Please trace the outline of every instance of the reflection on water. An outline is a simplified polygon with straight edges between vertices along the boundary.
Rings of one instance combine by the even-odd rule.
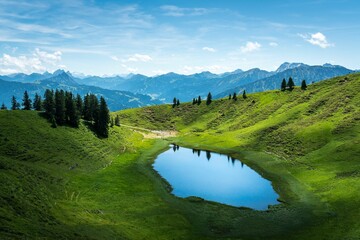
[[[240,161],[229,156],[208,151],[204,151],[197,149],[191,149],[180,147],[174,144],[171,149],[160,154],[156,159],[153,165],[154,169],[172,185],[173,189],[172,193],[177,196],[182,197],[196,196],[207,200],[214,201],[234,206],[241,206],[261,210],[267,209],[268,205],[278,204],[277,200],[278,196],[271,186],[271,182],[263,178],[256,172]]]

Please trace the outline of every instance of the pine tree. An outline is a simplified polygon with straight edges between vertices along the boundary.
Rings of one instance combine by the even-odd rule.
[[[119,115],[116,115],[115,120],[115,124],[116,126],[120,126],[120,119]]]
[[[110,117],[109,110],[107,106],[107,104],[104,98],[102,97],[100,97],[100,104],[99,108],[98,115],[95,120],[95,128],[99,136],[104,137],[108,137],[108,132]]]
[[[232,100],[233,99],[235,102],[237,99],[237,95],[235,91],[233,94]]]
[[[301,87],[302,90],[306,90],[307,89],[307,85],[305,80],[302,80]]]
[[[196,99],[194,97],[192,103],[194,106],[196,103]]]
[[[7,110],[7,108],[3,102],[0,109],[1,110]]]
[[[198,96],[197,104],[200,105],[201,103],[201,96]]]
[[[242,94],[243,98],[244,99],[248,98],[247,97],[245,89],[243,92],[243,96]]]
[[[232,99],[232,95],[230,93],[228,99],[231,100]]]
[[[37,111],[41,111],[42,109],[42,103],[41,96],[39,96],[36,92],[33,103],[33,108]]]
[[[85,120],[89,121],[93,121],[95,120],[98,109],[98,101],[97,97],[93,94],[87,94],[84,98],[83,112],[84,118]]]
[[[211,104],[212,100],[212,96],[210,92],[209,92],[207,96],[206,104],[208,105]]]
[[[287,84],[288,89],[291,91],[293,90],[295,85],[292,78],[290,77]]]
[[[15,96],[12,96],[11,104],[12,104],[11,110],[19,110],[19,104],[16,99]]]
[[[177,100],[174,96],[173,103],[172,107],[174,108],[175,107],[177,103]]]
[[[77,93],[76,99],[76,103],[77,109],[80,115],[81,116],[83,112],[83,102],[81,96],[78,94]]]
[[[55,109],[54,92],[52,90],[46,89],[44,96],[43,106],[46,114],[48,117],[48,119],[52,121],[52,117],[55,113]]]
[[[176,104],[178,107],[180,104],[180,103],[179,99],[177,99]]]
[[[65,103],[66,109],[65,113],[66,117],[66,120],[69,125],[73,127],[77,127],[79,126],[80,114],[77,108],[77,105],[75,100],[71,92],[66,92],[65,95]]]
[[[285,91],[287,86],[287,84],[285,78],[282,80],[281,87],[281,91]]]
[[[31,110],[31,99],[30,99],[27,91],[24,92],[22,107],[23,105],[23,110]]]
[[[62,90],[56,90],[55,93],[55,119],[57,124],[60,125],[64,125],[66,122],[67,118],[66,113],[65,96],[65,92]]]

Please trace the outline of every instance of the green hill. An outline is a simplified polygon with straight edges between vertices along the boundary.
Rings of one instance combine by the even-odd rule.
[[[2,186],[0,190],[0,239],[36,238],[61,239],[234,239],[356,239],[360,234],[360,153],[359,145],[360,139],[360,73],[312,84],[305,92],[297,89],[291,92],[273,91],[248,95],[248,99],[229,100],[225,99],[214,101],[207,107],[204,100],[200,105],[184,104],[174,108],[166,105],[127,110],[116,113],[120,115],[123,124],[157,130],[178,130],[178,136],[169,140],[187,146],[227,153],[240,159],[266,177],[271,180],[283,203],[263,212],[190,199],[181,199],[169,194],[167,184],[150,168],[155,155],[167,148],[169,142],[161,139],[147,139],[137,130],[125,127],[113,127],[109,139],[98,139],[83,123],[79,129],[65,127],[51,128],[49,123],[34,111],[0,111],[0,178]]]

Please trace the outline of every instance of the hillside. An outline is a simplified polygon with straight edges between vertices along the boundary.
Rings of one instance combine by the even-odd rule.
[[[226,89],[227,90],[220,93],[216,93],[215,98],[221,98],[233,92],[240,93],[244,90],[249,93],[260,92],[271,90],[279,89],[281,85],[281,81],[284,79],[288,80],[291,76],[296,84],[294,85],[300,86],[302,80],[306,80],[307,84],[318,82],[323,80],[352,73],[353,71],[343,67],[334,65],[326,64],[322,66],[311,66],[303,64],[294,64],[284,63],[273,75],[265,77],[249,83],[239,84],[235,87]]]
[[[312,210],[317,216],[308,221],[315,223],[315,219],[325,214],[322,225],[318,223],[299,239],[356,239],[360,234],[360,227],[358,222],[360,205],[360,151],[359,147],[360,139],[360,74],[352,74],[345,77],[339,77],[313,84],[305,92],[297,88],[291,92],[271,91],[248,95],[247,100],[241,99],[237,101],[222,99],[214,102],[207,106],[204,101],[199,105],[183,104],[173,109],[171,106],[157,106],[146,108],[121,111],[122,123],[140,126],[151,129],[176,129],[181,133],[174,141],[182,145],[228,153],[236,153],[240,152],[242,157],[251,155],[254,159],[248,161],[262,171],[267,172],[272,179],[286,179],[291,187],[278,186],[286,202],[295,201],[308,206],[317,205],[316,210]],[[278,159],[272,162],[263,162],[259,155],[247,152],[256,150],[269,153]],[[298,187],[293,186],[286,173],[288,173],[305,188],[299,191]],[[313,197],[305,196],[307,191]]]
[[[270,91],[262,93],[249,94],[247,99],[230,100],[224,99],[213,101],[208,107],[204,101],[199,105],[185,104],[173,108],[169,105],[164,105],[125,110],[115,113],[120,115],[122,124],[157,130],[177,129],[178,135],[168,141],[160,139],[145,139],[142,134],[123,126],[112,128],[110,139],[97,139],[84,124],[78,129],[63,127],[53,129],[38,113],[31,111],[0,111],[0,179],[2,183],[0,194],[0,238],[5,239],[43,237],[53,239],[65,238],[70,239],[226,239],[355,239],[360,235],[359,215],[360,197],[360,151],[358,147],[360,139],[360,74],[353,74],[313,84],[305,92],[297,88],[291,92]],[[283,203],[262,212],[191,199],[180,199],[168,193],[169,186],[150,168],[156,154],[166,149],[170,141],[185,146],[226,153],[241,160],[270,180]]]

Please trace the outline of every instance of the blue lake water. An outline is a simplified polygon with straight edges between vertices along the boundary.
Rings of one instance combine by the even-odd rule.
[[[278,204],[277,200],[278,196],[272,187],[271,182],[265,179],[259,174],[244,164],[239,160],[231,158],[229,156],[207,151],[195,150],[172,145],[170,149],[158,155],[153,165],[154,169],[165,179],[170,183],[173,189],[172,193],[177,196],[182,197],[196,196],[208,200],[239,207],[241,206],[259,210],[265,210],[270,205]]]

